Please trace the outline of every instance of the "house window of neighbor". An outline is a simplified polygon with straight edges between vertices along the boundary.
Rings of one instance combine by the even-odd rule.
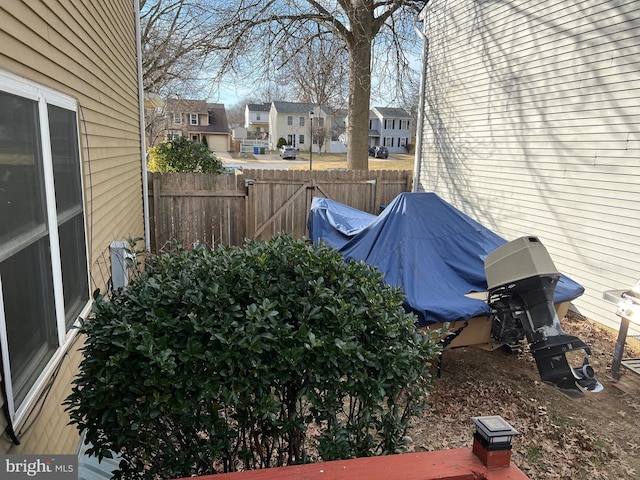
[[[324,120],[326,120],[322,117],[319,117],[318,120],[318,127],[320,128],[324,127]]]
[[[305,137],[304,134],[300,134],[299,137],[299,143],[300,145],[304,145],[305,141]]]
[[[198,115],[196,114],[190,114],[190,125],[198,125]]]
[[[393,138],[391,137],[385,137],[384,141],[384,145],[387,146],[393,146]]]
[[[405,137],[400,137],[399,140],[399,144],[397,144],[401,147],[405,147],[408,139]]]
[[[261,120],[261,115],[260,113],[256,113],[256,120],[259,121]]]
[[[293,124],[293,116],[287,116],[287,125],[292,126]]]
[[[71,328],[90,300],[89,289],[82,181],[79,151],[76,101],[70,97],[23,80],[19,77],[0,72],[0,133],[0,248],[0,346],[3,357],[2,380],[7,391],[9,413],[16,422],[21,419],[42,383],[41,374],[51,372],[72,339]]]
[[[173,113],[173,123],[176,124],[182,124],[182,114],[180,113]]]
[[[301,117],[303,116],[299,117],[299,126],[304,127],[305,125],[305,117]]]

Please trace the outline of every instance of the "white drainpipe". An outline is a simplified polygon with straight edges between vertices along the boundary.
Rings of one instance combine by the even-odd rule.
[[[422,149],[424,124],[424,115],[426,83],[426,76],[428,56],[428,48],[429,44],[428,39],[424,33],[420,31],[417,24],[420,20],[416,17],[414,24],[414,29],[418,35],[423,41],[422,60],[422,64],[420,81],[419,98],[418,123],[416,133],[416,142],[414,166],[414,178],[412,191],[417,193],[420,176],[421,168]]]
[[[138,69],[138,82],[140,125],[141,144],[142,178],[143,204],[143,210],[145,238],[145,246],[147,251],[151,250],[150,237],[149,207],[148,190],[148,180],[146,160],[146,141],[145,128],[144,105],[144,92],[142,76],[142,53],[140,23],[140,5],[139,0],[134,0],[135,10],[136,34]]]

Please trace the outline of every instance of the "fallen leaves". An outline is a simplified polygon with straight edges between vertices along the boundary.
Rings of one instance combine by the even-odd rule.
[[[413,439],[412,450],[419,451],[471,447],[473,432],[472,416],[500,415],[521,434],[514,438],[513,462],[532,479],[574,479],[607,480],[635,479],[640,467],[640,415],[637,396],[626,395],[613,387],[607,373],[610,368],[615,342],[615,334],[581,318],[570,317],[562,320],[563,328],[569,333],[576,335],[592,347],[592,363],[597,364],[596,376],[606,386],[603,392],[572,400],[540,381],[535,362],[526,348],[514,354],[499,351],[489,352],[471,348],[452,350],[444,353],[442,377],[437,380],[430,397],[432,407],[414,426],[410,434]],[[625,354],[640,356],[630,346]]]

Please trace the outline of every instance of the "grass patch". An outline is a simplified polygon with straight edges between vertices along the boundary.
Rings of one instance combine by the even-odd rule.
[[[390,154],[389,159],[375,159],[370,157],[368,161],[369,170],[408,170],[413,171],[415,155],[407,154]],[[330,153],[313,153],[313,170],[326,170],[331,169],[346,168],[347,164],[346,154]],[[297,159],[308,161],[309,157],[308,152],[299,152]],[[308,169],[308,165],[301,165],[288,168],[291,170],[304,170]]]
[[[551,421],[557,426],[562,427],[577,427],[581,426],[581,422],[575,418],[552,413],[550,416]]]
[[[524,456],[528,463],[536,465],[540,464],[542,460],[542,448],[537,446],[528,449],[525,451]]]

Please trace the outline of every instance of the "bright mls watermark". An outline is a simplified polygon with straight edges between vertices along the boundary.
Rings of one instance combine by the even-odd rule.
[[[0,479],[5,480],[39,479],[56,480],[78,480],[78,457],[75,455],[0,455]]]

